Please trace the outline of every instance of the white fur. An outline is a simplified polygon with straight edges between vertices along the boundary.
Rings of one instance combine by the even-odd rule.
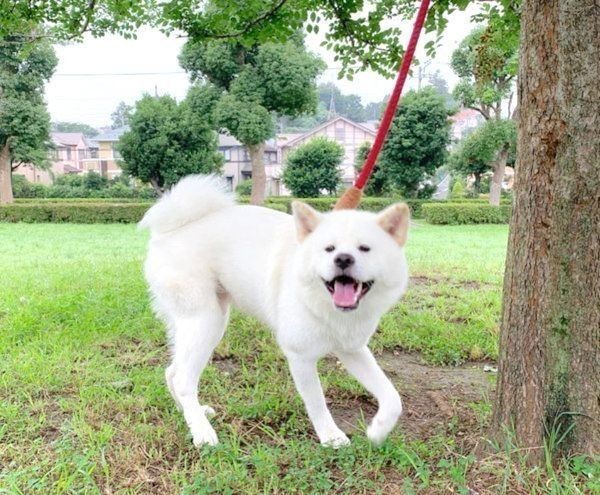
[[[380,318],[407,289],[408,271],[403,249],[392,235],[381,228],[383,215],[351,210],[319,214],[305,205],[295,205],[296,228],[292,216],[260,207],[234,205],[230,195],[223,192],[214,177],[193,176],[184,179],[164,198],[149,210],[140,225],[151,229],[152,234],[145,266],[145,271],[157,313],[167,323],[173,351],[173,359],[165,374],[169,390],[183,413],[196,445],[217,443],[217,436],[207,418],[214,411],[209,407],[200,405],[197,394],[198,380],[225,330],[231,304],[257,318],[272,328],[278,343],[288,360],[291,373],[321,443],[335,447],[348,443],[348,438],[336,425],[327,407],[317,372],[317,361],[326,354],[335,354],[349,371],[378,401],[379,409],[366,433],[374,443],[381,443],[393,428],[402,410],[400,397],[367,348],[368,340],[375,331]],[[340,253],[349,253],[357,260],[349,272],[358,280],[374,280],[373,286],[354,311],[342,311],[335,306],[322,280],[330,280],[337,274],[333,259]],[[370,246],[370,252],[359,251],[361,245]],[[324,250],[330,244],[336,248],[332,253]],[[407,221],[397,223],[406,227]]]

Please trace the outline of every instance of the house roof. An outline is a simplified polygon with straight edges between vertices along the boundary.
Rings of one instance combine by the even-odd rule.
[[[98,142],[103,141],[118,141],[121,135],[129,130],[129,126],[123,126],[113,129],[106,129],[99,135],[94,137],[94,141]]]
[[[241,147],[245,146],[234,137],[228,134],[220,133],[218,135],[218,145],[220,148],[235,147]],[[268,151],[276,151],[277,149],[276,143],[274,139],[267,140],[265,150]]]
[[[482,115],[477,111],[472,109],[464,108],[459,111],[453,115],[448,118],[454,122],[459,122],[467,120],[474,118],[478,118]]]
[[[365,132],[375,136],[376,132],[375,130],[363,124],[355,122],[349,119],[342,116],[338,116],[333,118],[303,134],[301,134],[285,143],[280,144],[282,147],[286,147],[293,146],[299,142],[313,135],[335,122],[340,120],[344,121],[349,124],[358,128]]]
[[[56,145],[61,146],[74,146],[78,145],[81,141],[85,141],[85,137],[83,133],[77,132],[73,133],[61,132],[52,132],[51,135],[52,140]]]

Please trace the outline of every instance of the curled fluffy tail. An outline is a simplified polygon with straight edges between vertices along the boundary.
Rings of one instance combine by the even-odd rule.
[[[141,228],[149,228],[153,234],[160,234],[174,230],[223,208],[234,205],[235,201],[232,193],[226,191],[225,184],[219,177],[212,175],[191,175],[182,179],[153,206],[148,210],[138,225]]]

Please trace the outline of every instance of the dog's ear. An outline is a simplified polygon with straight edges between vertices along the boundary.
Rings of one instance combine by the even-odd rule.
[[[320,222],[322,218],[322,215],[314,209],[305,203],[298,201],[293,201],[291,205],[293,214],[295,220],[298,239],[301,243],[311,232],[313,232]]]
[[[406,242],[408,233],[408,229],[410,218],[410,211],[408,206],[404,203],[396,203],[383,210],[377,217],[377,222],[385,231],[393,237],[400,246],[404,246]]]

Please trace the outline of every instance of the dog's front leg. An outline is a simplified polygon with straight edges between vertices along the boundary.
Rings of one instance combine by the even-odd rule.
[[[369,349],[365,347],[351,352],[336,352],[338,357],[350,373],[377,399],[379,408],[376,414],[367,430],[367,435],[372,442],[376,444],[382,443],[394,427],[402,411],[402,404],[400,396],[394,386],[381,369]]]
[[[287,357],[292,376],[296,387],[304,402],[307,412],[319,438],[321,444],[336,448],[349,443],[349,439],[336,425],[327,407],[321,384],[317,372],[317,359],[288,354]]]

